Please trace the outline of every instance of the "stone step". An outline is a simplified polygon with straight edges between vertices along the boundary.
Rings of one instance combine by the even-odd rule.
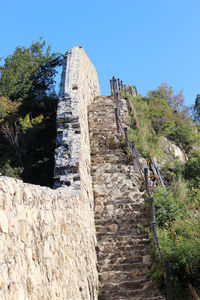
[[[146,234],[145,229],[141,229],[135,226],[134,225],[131,229],[131,236],[139,237],[141,234]],[[99,238],[98,240],[101,241],[99,240],[103,240],[103,238],[101,234],[99,234],[98,237],[102,237],[102,239]],[[98,226],[96,225],[101,226],[99,225],[98,225],[97,221],[95,225]],[[108,224],[104,225],[107,226],[108,226]],[[99,230],[98,233],[101,233]],[[125,234],[127,234],[126,231]],[[148,238],[148,235],[147,236]]]
[[[114,282],[117,284],[118,284],[122,281],[130,281],[138,279],[145,279],[149,271],[149,268],[143,265],[140,268],[129,271],[120,271],[122,270],[116,271],[106,271],[99,273],[100,284],[102,282]]]
[[[127,159],[123,154],[119,153],[112,153],[114,154],[109,154],[104,156],[103,158],[100,156],[91,157],[91,162],[97,165],[102,165],[104,163],[109,163],[114,165],[119,163],[120,162],[126,163]]]
[[[106,263],[106,262],[113,258],[114,260],[118,258],[120,259],[121,258],[131,257],[132,255],[133,259],[133,261],[137,254],[138,252],[138,256],[139,258],[135,261],[140,261],[140,257],[143,257],[143,262],[149,254],[149,250],[147,249],[144,250],[144,248],[142,251],[134,248],[135,247],[131,247],[123,250],[123,249],[117,252],[114,248],[114,250],[113,251],[111,247],[109,253],[108,251],[105,251],[110,249],[104,249],[104,248],[98,251],[98,260],[101,261],[104,259],[105,259],[105,265]],[[127,260],[128,262],[128,259]]]
[[[97,166],[99,165],[100,166],[104,163],[109,163],[114,165],[122,162],[125,163],[127,162],[125,161],[127,161],[125,157],[123,158],[119,156],[121,155],[115,155],[117,156],[111,155],[113,156],[106,156],[102,158],[103,157],[92,157],[91,162]]]
[[[98,246],[111,245],[116,245],[119,249],[119,246],[121,250],[121,247],[129,247],[139,245],[138,240],[144,241],[146,245],[147,240],[148,242],[149,240],[148,236],[146,233],[143,237],[143,234],[140,240],[138,237],[139,236],[134,236],[128,232],[127,232],[123,235],[120,235],[115,232],[104,234],[104,236],[99,236],[101,237],[97,238],[98,242]],[[127,234],[128,233],[128,236]]]
[[[124,228],[119,229],[120,227],[116,227],[117,232],[112,231],[108,231],[108,228],[101,226],[100,225],[101,229],[100,228],[96,228],[96,230],[97,240],[100,241],[103,239],[109,239],[111,236],[117,243],[117,241],[120,237],[125,237],[125,236],[128,232],[129,236],[128,241],[132,241],[130,242],[134,244],[140,243],[147,244],[149,243],[149,238],[147,234],[146,235],[145,233],[143,238],[143,234],[137,235],[133,235],[134,229],[135,229],[134,225],[132,226],[127,226],[127,232],[125,228],[123,229]],[[113,230],[115,230],[114,228]]]
[[[125,223],[136,221],[137,218],[141,218],[142,216],[147,222],[146,210],[141,208],[137,208],[134,210],[130,211],[130,208],[127,207],[127,208],[123,210],[121,209],[115,209],[115,207],[110,210],[107,210],[106,207],[101,205],[99,213],[103,224],[117,222],[127,222]],[[95,209],[95,214],[99,215],[98,214],[98,212],[99,206],[96,206]]]
[[[140,231],[144,230],[146,227],[146,230],[149,226],[143,227],[145,226],[139,225],[140,223],[138,220],[142,222],[143,220],[143,224],[145,224],[146,218],[143,214],[143,216],[139,215],[139,212],[133,212],[132,214],[128,214],[124,216],[122,216],[122,218],[114,216],[112,218],[108,218],[108,216],[104,217],[106,218],[101,220],[100,218],[99,218],[95,220],[96,231],[99,232],[106,232],[108,231],[113,232],[114,229],[114,233],[119,231],[123,231],[124,226],[125,226],[129,227],[126,229],[130,230],[134,229],[132,230],[140,229]],[[106,230],[101,230],[101,227],[106,227]],[[119,227],[113,228],[115,227],[113,224],[117,225]],[[112,225],[114,226],[112,229]]]
[[[124,291],[113,293],[114,298],[113,299],[113,300],[116,299],[116,296],[123,296],[127,297],[126,300],[129,296],[130,298],[128,299],[132,299],[131,300],[136,297],[137,297],[136,300],[139,296],[140,299],[147,300],[152,299],[152,297],[154,297],[156,293],[155,290],[152,290],[152,293],[147,293],[150,291],[143,291],[142,293],[142,291],[138,289],[139,290],[129,291]],[[159,296],[159,294],[161,293],[157,292],[157,296]],[[112,299],[111,297],[110,299]]]
[[[102,239],[110,239],[118,241],[119,240],[124,240],[125,236],[128,240],[132,241],[136,239],[145,239],[143,238],[149,239],[149,235],[147,233],[143,233],[134,225],[136,224],[130,225],[132,224],[125,224],[127,229],[128,230],[123,230],[123,226],[125,225],[121,224],[113,223],[109,225],[105,224],[105,226],[99,225],[95,225],[97,235],[98,237],[100,233],[104,233],[105,235]],[[137,234],[133,234],[136,230]],[[124,233],[124,234],[121,233],[125,232]],[[99,239],[97,240],[102,240],[100,239]],[[128,237],[127,235],[128,233]]]
[[[105,263],[104,265],[99,265],[98,263],[98,269],[99,273],[113,271],[111,272],[118,271],[132,271],[139,270],[145,268],[147,268],[151,263],[149,262],[145,264],[141,262],[135,263],[135,262],[133,263],[124,263],[110,264]]]
[[[137,196],[142,196],[138,189],[135,189],[133,185],[131,192],[129,192],[127,196],[125,195],[123,195],[123,198],[114,198],[111,202],[110,204],[109,201],[107,205],[111,205],[112,202],[113,206],[114,204],[115,210],[121,209],[122,210],[126,209],[130,212],[134,211],[134,210],[138,211],[140,210],[145,211],[146,209],[146,207],[144,201],[140,201],[140,202],[136,200],[134,201],[130,201],[130,195],[129,195],[130,193],[132,197]]]
[[[111,290],[109,294],[106,294],[102,293],[101,297],[105,297],[100,299],[112,300],[111,299],[115,300],[119,297],[122,297],[122,300],[125,296],[125,299],[141,299],[145,300],[154,299],[164,299],[161,297],[162,298],[157,298],[160,297],[160,293],[154,289],[152,289],[153,287],[151,289],[147,289],[143,290],[139,289],[131,290],[125,290],[119,291],[121,290],[112,291]],[[104,298],[106,297],[111,297],[109,298]]]
[[[131,297],[133,296],[127,297],[128,296],[124,297],[121,297],[115,296],[113,299],[112,295],[108,294],[109,295],[99,295],[98,300],[165,300],[167,299],[163,296],[147,296],[145,299],[142,295],[142,297]]]
[[[121,241],[117,240],[113,240],[108,243],[104,243],[106,242],[102,240],[100,241],[99,242],[97,237],[97,244],[100,251],[102,251],[103,248],[104,250],[105,251],[109,251],[110,248],[113,253],[114,249],[115,249],[116,252],[118,248],[118,252],[121,251],[125,251],[131,249],[139,249],[138,246],[147,247],[149,244],[150,243],[149,238],[140,238],[139,236],[132,240],[127,240]],[[105,237],[106,239],[106,236]]]
[[[143,198],[141,198],[142,196],[140,192],[134,190],[134,187],[128,187],[125,192],[120,190],[119,187],[120,182],[116,182],[111,186],[107,186],[109,185],[105,183],[102,185],[98,185],[98,189],[96,189],[94,185],[94,193],[97,194],[95,198],[95,202],[102,202],[105,206],[109,205],[113,205],[116,209],[116,210],[122,208],[129,209],[129,211],[131,211],[135,208],[137,209],[142,208],[146,209]],[[109,192],[114,192],[113,191],[113,187],[115,190],[115,196],[114,193],[113,193],[113,197],[114,198],[110,199],[108,193],[104,192],[105,198],[104,196],[103,202],[101,198],[99,199],[98,192],[100,189],[105,190],[105,188],[109,190]],[[117,194],[119,193],[123,193],[123,199],[119,200],[117,198]],[[98,184],[98,182],[94,184]]]
[[[115,207],[108,211],[104,205],[97,206],[95,206],[95,217],[97,217],[97,220],[101,218],[102,220],[102,224],[110,223],[111,224],[115,222],[121,222],[131,223],[135,222],[137,224],[138,224],[137,220],[138,218],[142,218],[147,221],[147,213],[145,209],[141,209],[137,208],[134,210],[130,211],[130,208],[127,207],[127,208],[123,210],[121,209],[115,209]],[[98,217],[98,213],[100,216]]]
[[[103,289],[105,292],[106,295],[106,291],[109,290],[110,292],[117,291],[129,290],[132,291],[140,289],[141,290],[146,286],[148,285],[146,284],[152,285],[152,284],[151,280],[143,279],[139,279],[137,280],[127,281],[123,281],[118,284],[114,283],[108,283],[104,284]]]
[[[106,223],[110,222],[113,223],[113,221],[120,222],[121,218],[118,217],[114,218],[114,217],[104,213],[105,212],[99,213],[95,212],[95,221],[99,221],[98,222],[102,220],[102,224],[104,224],[104,220],[105,220],[105,224]],[[144,214],[140,219],[138,223],[137,220],[131,220],[133,224],[133,221],[135,221],[135,226],[140,227],[148,227],[149,225],[148,219],[145,213]],[[123,218],[122,219],[122,220],[126,218],[125,217]],[[130,220],[129,221],[130,223]]]
[[[133,226],[134,224],[134,228],[138,223],[137,220],[143,218],[144,221],[146,221],[146,216],[145,211],[144,211],[134,210],[136,211],[128,212],[124,211],[124,213],[115,211],[111,212],[109,216],[108,214],[106,213],[100,213],[101,219],[100,218],[96,220],[95,224],[97,225],[95,226],[107,226],[111,224],[117,224],[120,226],[126,225]],[[111,217],[110,215],[111,215],[112,212],[112,215]]]
[[[106,210],[110,212],[111,210],[115,212],[116,214],[120,216],[122,212],[123,213],[130,213],[130,214],[135,211],[138,211],[145,212],[146,210],[147,209],[143,200],[138,201],[139,196],[141,200],[141,196],[140,192],[136,191],[132,191],[133,189],[132,187],[132,190],[125,195],[123,199],[119,200],[116,197],[111,200],[110,200],[108,196],[108,199],[103,199],[103,202],[101,200],[95,199],[95,204],[98,204],[103,203],[105,208]],[[98,186],[98,189],[103,189],[106,185],[106,188],[108,188],[106,184],[103,186]],[[135,201],[130,201],[130,193],[131,195],[131,196],[134,200]],[[134,198],[135,196],[135,200]]]
[[[128,263],[130,264],[143,262],[143,256],[141,255],[136,255],[134,256],[124,256],[118,257],[116,256],[108,258],[107,256],[106,261],[106,263],[109,264],[113,265],[116,264],[124,264]],[[103,260],[99,260],[98,263],[99,266],[103,266],[105,263],[105,259],[101,259]],[[144,256],[145,257],[146,257],[148,253]],[[116,254],[117,256],[117,253]]]
[[[120,250],[117,250],[117,247],[116,249],[111,246],[110,248],[106,247],[107,248],[102,247],[99,249],[98,250],[98,260],[100,261],[105,260],[105,262],[106,264],[106,261],[112,259],[114,260],[122,258],[123,259],[127,258],[127,262],[129,257],[133,257],[133,261],[136,256],[139,257],[138,260],[139,261],[141,256],[142,258],[143,256],[143,261],[147,258],[149,254],[149,250],[146,246],[146,248],[144,248],[144,245],[136,245],[134,246],[121,248]],[[140,248],[138,247],[143,246]]]
[[[141,257],[142,257],[143,261],[148,255],[149,257],[149,249],[144,249],[143,245],[141,248],[136,250],[132,249],[130,251],[106,253],[104,252],[98,251],[98,263],[101,264],[102,264],[108,261],[113,260],[113,264],[116,259],[121,259],[124,263],[130,259],[132,258],[134,263],[135,262],[140,261]]]

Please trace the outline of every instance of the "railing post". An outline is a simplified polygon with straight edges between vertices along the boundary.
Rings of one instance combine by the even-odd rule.
[[[118,77],[118,90],[120,90],[120,79]]]
[[[148,178],[148,167],[146,167],[145,166],[144,171],[145,185],[146,191],[150,197],[149,181]]]
[[[125,138],[126,146],[129,147],[130,145],[128,135],[127,127],[124,128]]]
[[[154,199],[151,195],[150,200],[150,206],[151,210],[152,222],[155,222],[156,221],[155,214],[155,208]]]
[[[113,95],[113,83],[111,79],[110,81],[110,87],[111,95]]]
[[[116,103],[118,114],[119,117],[120,115],[120,108],[119,95],[117,89],[116,91]]]
[[[117,133],[120,133],[120,130],[118,116],[118,111],[116,107],[115,109],[115,113],[116,121]]]
[[[134,171],[137,172],[138,172],[138,167],[136,157],[135,147],[135,143],[133,142],[131,142],[131,146],[132,152],[133,163]]]
[[[115,77],[112,78],[113,90],[113,94],[115,100],[116,98],[116,90]]]
[[[164,261],[165,269],[166,278],[167,292],[167,299],[169,300],[173,300],[172,284],[171,279],[170,270],[170,266],[169,261]]]
[[[131,90],[131,94],[133,97],[134,92],[133,91],[133,87],[131,85],[130,90]]]
[[[153,161],[155,169],[158,175],[161,186],[165,189],[165,187],[164,183],[162,179],[162,177],[159,170],[157,163],[156,158],[153,158]]]
[[[114,86],[116,92],[117,89],[117,79],[114,78]]]

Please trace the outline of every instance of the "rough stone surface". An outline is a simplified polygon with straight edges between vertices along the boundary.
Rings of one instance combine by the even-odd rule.
[[[148,274],[151,264],[149,254],[149,242],[148,235],[145,231],[147,220],[143,195],[140,191],[142,181],[139,175],[133,173],[133,167],[127,159],[127,155],[121,147],[121,136],[116,133],[116,127],[114,111],[115,105],[112,97],[98,97],[91,105],[89,111],[89,122],[92,157],[92,175],[95,206],[95,220],[97,235],[97,244],[98,266],[100,285],[100,293],[99,300],[138,299],[164,299]],[[124,110],[120,109],[122,115]]]
[[[0,194],[3,198],[0,209],[0,299],[12,300],[25,299],[67,299],[71,300],[82,299],[97,299],[97,280],[95,246],[95,236],[93,216],[93,212],[87,197],[84,198],[83,194],[79,193],[73,195],[68,193],[67,188],[60,188],[55,190],[45,187],[23,183],[22,181],[6,177],[0,177]]]
[[[88,105],[93,101],[96,96],[100,95],[98,79],[97,74],[95,69],[82,47],[74,47],[66,53],[63,62],[63,71],[61,76],[60,95],[57,112],[57,145],[55,157],[55,187],[65,186],[66,185],[73,189],[80,189],[80,173],[84,168],[89,169],[90,163],[90,154],[88,128],[87,109]],[[84,155],[84,160],[81,159],[80,155]]]
[[[163,164],[168,161],[173,162],[176,158],[180,160],[182,163],[186,163],[188,159],[187,155],[176,145],[172,142],[167,139],[168,138],[162,137],[162,141],[161,146],[166,156],[162,161],[162,165]]]
[[[0,299],[11,300],[40,299],[91,300],[96,300],[98,295],[98,278],[96,264],[96,239],[94,219],[94,206],[92,186],[90,171],[90,149],[88,128],[87,107],[99,92],[98,80],[95,69],[82,48],[76,47],[67,52],[64,60],[57,116],[57,141],[55,173],[55,184],[56,190],[29,184],[25,184],[21,181],[5,177],[0,177]]]

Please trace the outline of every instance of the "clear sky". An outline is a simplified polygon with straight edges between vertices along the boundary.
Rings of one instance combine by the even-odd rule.
[[[109,94],[109,80],[113,75],[122,79],[124,83],[135,84],[140,94],[146,95],[149,90],[156,89],[162,81],[168,83],[177,93],[181,88],[187,105],[192,105],[197,95],[200,91],[200,0],[0,0],[0,57],[5,57],[13,52],[16,46],[29,46],[33,40],[37,40],[41,36],[51,45],[53,51],[63,53],[75,46],[82,46],[97,69],[102,94]]]

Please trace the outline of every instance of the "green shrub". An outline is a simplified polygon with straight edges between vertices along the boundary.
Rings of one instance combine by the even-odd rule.
[[[176,158],[172,161],[168,161],[164,163],[161,167],[161,172],[164,179],[168,186],[171,182],[172,182],[176,180],[180,177],[182,177],[184,176],[185,164],[181,162],[178,158]]]
[[[179,146],[187,152],[191,149],[193,145],[199,144],[199,140],[200,140],[199,134],[196,130],[194,123],[192,123],[192,120],[181,118],[181,116],[177,118],[176,119],[175,121],[176,125],[172,129],[167,135],[167,137],[173,141]]]
[[[186,108],[183,109],[182,98],[181,94],[177,96],[173,95],[171,88],[165,95],[165,89],[149,92],[149,97],[143,97],[139,95],[132,97],[127,91],[121,92],[121,96],[131,101],[135,111],[130,113],[129,135],[130,139],[135,141],[137,149],[145,158],[149,159],[150,156],[156,156],[157,159],[165,157],[160,145],[160,136],[164,136],[175,142],[180,148],[187,152],[195,145],[200,145],[200,135],[196,128],[196,125],[194,124],[189,116]],[[139,133],[136,124],[136,119],[140,126],[141,130]],[[180,104],[178,99],[181,95]]]
[[[190,157],[185,166],[185,175],[186,179],[190,180],[192,182],[193,186],[197,188],[199,187],[200,179],[200,150],[198,151],[192,152]]]
[[[197,289],[200,282],[200,213],[199,215],[200,209],[194,208],[193,204],[189,197],[190,191],[186,182],[181,178],[177,178],[166,191],[164,189],[158,188],[154,195],[156,212],[156,216],[158,228],[158,238],[162,254],[164,259],[170,261],[172,278],[174,289],[176,295],[182,295],[174,299],[183,299],[181,298],[186,292],[187,284],[191,283]],[[189,267],[189,273],[185,270]],[[190,299],[188,295],[185,299]],[[158,268],[159,270],[159,265],[157,262]]]
[[[22,172],[23,174],[23,168],[19,167],[13,167],[12,168],[11,163],[9,159],[0,169],[1,175],[5,176],[12,177],[20,179],[21,177]]]

